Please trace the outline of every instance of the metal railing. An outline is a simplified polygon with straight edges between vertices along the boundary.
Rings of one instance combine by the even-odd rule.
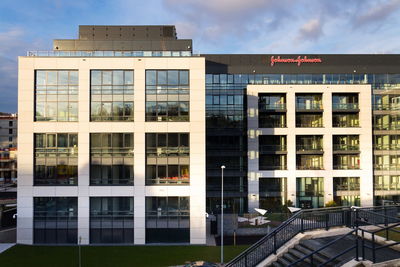
[[[357,103],[336,103],[332,105],[332,109],[335,110],[358,110],[359,108],[359,104]]]
[[[361,229],[361,237],[365,237],[363,231],[367,233],[367,230],[358,228],[361,225],[376,225],[383,224],[387,227],[373,231],[372,244],[370,247],[366,246],[363,239],[361,239],[362,254],[365,259],[365,247],[373,250],[373,262],[376,260],[374,252],[382,248],[394,245],[399,244],[400,242],[396,242],[390,245],[377,246],[373,236],[378,232],[385,231],[400,225],[400,220],[397,216],[398,210],[400,206],[382,206],[378,207],[357,208],[343,207],[303,210],[300,211],[284,222],[280,226],[251,246],[225,265],[227,267],[246,267],[255,266],[272,254],[277,254],[277,250],[296,235],[307,230],[322,229],[329,230],[330,227],[337,226],[345,226],[354,229],[348,233],[330,242],[317,250],[312,252],[291,265],[290,266],[310,258],[311,262],[313,261],[313,255],[348,236],[356,234],[355,243],[356,244],[332,257],[322,265],[322,266],[332,261],[351,250],[356,249],[356,253],[355,258],[358,259],[359,236],[358,233]],[[387,225],[394,222],[399,222],[390,226]]]
[[[26,56],[35,57],[35,56],[42,57],[189,57],[196,56],[190,51],[28,51]]]
[[[314,255],[341,240],[349,236],[353,236],[356,233],[357,229],[354,229],[348,233],[333,240],[327,244],[309,254],[290,264],[288,267],[292,266],[296,266],[300,263],[305,261],[310,258],[310,262],[311,266],[314,266]],[[318,266],[324,266],[329,263],[332,262],[339,257],[354,249],[356,249],[356,253],[358,253],[358,242],[354,242],[356,244],[344,250],[338,254],[333,257],[330,258]],[[358,258],[358,255],[355,257]]]
[[[270,233],[240,254],[224,266],[229,267],[246,267],[255,266],[269,256],[276,253],[279,248],[299,233],[309,230],[318,229],[322,228],[327,230],[331,227],[336,226],[350,225],[351,221],[351,209],[348,207],[338,207],[334,208],[328,208],[304,210],[300,211],[284,222]]]
[[[259,151],[260,153],[273,152],[283,152],[287,151],[287,146],[284,144],[280,144],[276,145],[260,145],[259,147]]]
[[[304,103],[300,102],[296,103],[296,110],[323,110],[323,106],[321,102],[319,102],[315,101],[315,102]]]
[[[259,105],[259,109],[262,111],[273,110],[286,110],[286,103],[278,103],[268,104],[264,104],[260,103]]]

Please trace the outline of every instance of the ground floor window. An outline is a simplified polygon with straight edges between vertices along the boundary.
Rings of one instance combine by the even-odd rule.
[[[297,195],[297,206],[304,209],[311,208],[319,208],[324,206],[324,181],[322,177],[302,177],[297,179],[297,183],[296,187]]]
[[[267,210],[271,212],[278,212],[282,211],[283,205],[285,205],[287,200],[287,193],[286,178],[259,178],[259,207]]]
[[[34,229],[33,234],[34,238],[33,242],[36,244],[77,244],[77,197],[34,197]]]
[[[90,243],[134,243],[134,228],[133,197],[90,197]]]
[[[190,243],[190,214],[189,197],[146,197],[146,243]]]
[[[360,177],[333,177],[333,189],[334,199],[335,203],[339,206],[360,206]]]

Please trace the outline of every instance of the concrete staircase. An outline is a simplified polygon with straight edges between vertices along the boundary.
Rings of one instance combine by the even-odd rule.
[[[292,263],[315,251],[338,238],[340,236],[329,236],[320,238],[300,240],[300,242],[286,252],[268,266],[279,267],[288,266]],[[310,257],[295,266],[318,266],[342,252],[351,247],[355,244],[355,236],[348,236],[332,244],[328,247],[315,254],[314,253],[313,265],[311,265]],[[378,263],[396,259],[400,259],[400,251],[394,250],[390,248],[384,248],[377,251],[376,260]],[[353,249],[337,258],[332,262],[324,266],[341,266],[345,263],[353,259],[355,255],[355,250]],[[366,260],[372,260],[371,249],[365,249]],[[373,244],[369,241],[365,239],[365,243],[370,246]],[[359,248],[359,258],[362,255],[361,246]]]
[[[305,242],[301,242],[292,248],[286,253],[276,261],[269,266],[278,267],[282,267],[287,266],[291,264],[309,254],[315,250],[315,249]],[[328,253],[322,252],[320,253],[316,253],[313,258],[313,262],[314,266],[318,266],[331,258]],[[307,266],[307,267],[311,266],[311,259],[307,259],[301,263],[297,264],[296,266]],[[339,266],[340,262],[339,260],[336,260],[331,263],[325,266]]]

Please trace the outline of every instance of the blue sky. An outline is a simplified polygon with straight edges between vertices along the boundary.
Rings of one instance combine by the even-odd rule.
[[[354,53],[365,54],[400,53],[400,0],[111,0],[0,0],[0,95],[0,112],[17,112],[17,57],[23,55],[29,50],[51,50],[53,39],[77,38],[79,25],[150,25],[173,24],[177,26],[178,38],[193,38],[194,53],[275,53],[279,54],[290,53],[327,53],[331,54]]]

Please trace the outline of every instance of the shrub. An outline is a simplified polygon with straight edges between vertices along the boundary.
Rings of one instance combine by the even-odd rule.
[[[325,207],[334,207],[338,206],[336,202],[332,200],[330,201],[328,201],[325,205]]]

